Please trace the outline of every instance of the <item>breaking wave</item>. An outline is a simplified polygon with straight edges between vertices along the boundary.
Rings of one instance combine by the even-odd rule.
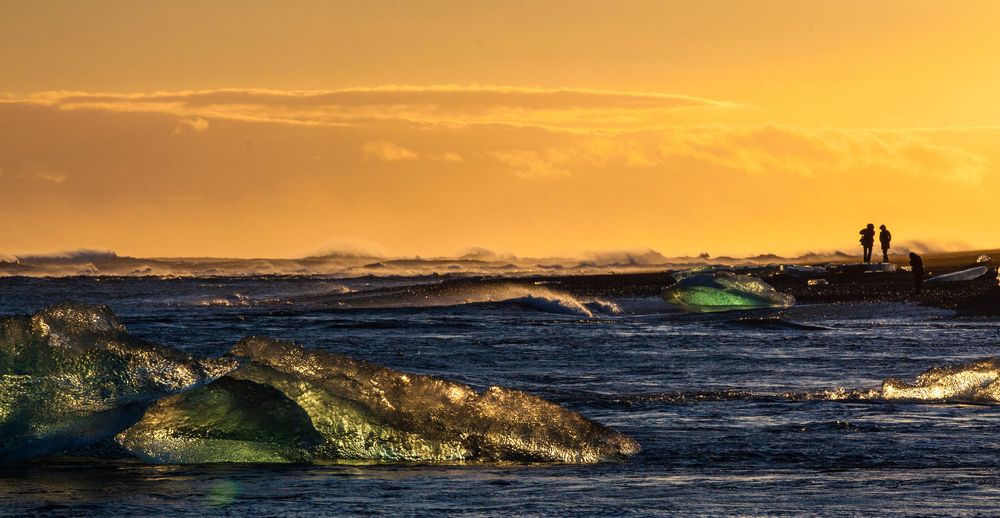
[[[496,290],[486,289],[482,291],[470,293],[466,300],[458,305],[484,303],[508,304],[549,313],[561,314],[586,317],[592,317],[596,315],[615,315],[621,313],[620,307],[615,303],[599,299],[583,301],[571,295],[542,288],[523,286]]]
[[[324,300],[327,304],[345,308],[403,308],[444,307],[489,304],[507,305],[550,313],[588,317],[599,315],[617,315],[622,309],[615,303],[598,298],[582,299],[567,293],[536,285],[529,285],[506,282],[480,283],[457,282],[403,287],[399,289],[379,290],[329,297]]]
[[[707,253],[697,256],[668,257],[654,250],[588,252],[574,257],[520,257],[476,248],[456,257],[393,257],[361,250],[349,250],[299,258],[152,258],[121,256],[110,250],[89,250],[85,249],[50,255],[21,255],[0,253],[0,276],[49,277],[65,277],[69,276],[198,278],[264,276],[331,276],[342,278],[375,277],[468,276],[530,276],[557,272],[572,275],[652,272],[703,267],[715,269],[723,269],[741,266],[749,273],[775,271],[779,264],[842,262],[855,256],[841,252],[822,254],[811,253],[796,257],[783,257],[772,253],[749,257],[710,257]]]

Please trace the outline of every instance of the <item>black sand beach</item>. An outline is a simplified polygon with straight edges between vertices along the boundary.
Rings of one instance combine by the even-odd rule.
[[[988,273],[972,281],[925,284],[920,295],[914,294],[912,273],[901,269],[894,272],[865,272],[854,263],[841,263],[840,271],[819,277],[799,277],[778,272],[771,275],[765,275],[748,269],[748,273],[758,275],[781,292],[792,294],[801,303],[874,302],[908,302],[930,307],[956,310],[961,315],[1000,315],[1000,291],[996,266],[990,266]],[[534,276],[522,278],[484,278],[447,280],[431,290],[447,290],[472,283],[481,284],[501,283],[505,284],[540,285],[578,296],[624,298],[649,297],[658,296],[663,288],[675,282],[669,271],[640,273],[620,273],[593,275]],[[924,256],[926,274],[925,279],[975,266],[978,258],[983,255],[1000,258],[1000,249],[951,253],[929,254]],[[891,262],[899,267],[906,265],[906,256],[890,256]],[[826,285],[808,285],[809,278],[821,278],[827,281]]]

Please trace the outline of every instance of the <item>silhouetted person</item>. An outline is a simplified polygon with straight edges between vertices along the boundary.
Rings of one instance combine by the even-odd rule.
[[[875,233],[873,224],[869,223],[866,227],[859,232],[862,236],[860,242],[863,248],[864,258],[864,263],[870,263],[874,242]]]
[[[888,252],[890,245],[892,236],[884,224],[880,226],[879,239],[883,253],[883,263],[889,263]]]
[[[909,262],[912,268],[912,272],[914,276],[915,288],[915,293],[920,295],[924,273],[922,258],[915,253],[911,252],[909,255]]]

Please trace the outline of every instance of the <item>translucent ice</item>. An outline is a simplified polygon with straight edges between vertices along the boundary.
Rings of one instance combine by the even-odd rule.
[[[640,450],[634,440],[552,403],[519,391],[494,386],[482,392],[466,385],[426,375],[408,374],[335,354],[304,349],[293,344],[266,338],[243,339],[232,352],[251,361],[225,378],[243,383],[237,386],[229,382],[222,392],[210,385],[155,405],[136,426],[119,435],[119,442],[140,456],[159,462],[202,462],[231,461],[284,462],[301,460],[422,461],[517,460],[587,463],[626,458]],[[277,412],[287,416],[288,429],[275,427],[275,419],[255,414]],[[288,407],[288,402],[298,406],[307,420]],[[260,393],[255,398],[241,394],[251,390]],[[205,394],[209,391],[218,391],[218,397]]]
[[[240,364],[236,358],[211,360],[201,359],[130,337],[125,328],[107,307],[62,303],[47,308],[30,317],[11,317],[0,319],[0,464],[43,455],[109,438],[135,422],[148,404],[163,396],[179,392],[221,376]]]
[[[778,292],[771,286],[755,277],[724,272],[696,275],[683,278],[679,282],[664,289],[662,295],[666,302],[691,312],[711,312],[750,309],[788,307],[794,304],[794,297]]]

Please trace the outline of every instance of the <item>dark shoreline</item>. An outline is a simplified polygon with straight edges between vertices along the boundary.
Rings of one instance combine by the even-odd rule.
[[[914,294],[912,273],[903,271],[884,273],[839,272],[819,277],[828,281],[827,285],[809,286],[807,278],[779,274],[761,278],[782,292],[791,294],[801,303],[878,302],[916,303],[924,306],[955,310],[961,315],[981,315],[1000,316],[1000,289],[995,268],[991,268],[985,275],[975,280],[938,284],[924,284],[921,295]],[[634,298],[659,296],[663,288],[675,282],[668,272],[589,275],[537,276],[521,278],[477,278],[476,283],[511,283],[527,285],[538,285],[580,296],[593,297]],[[470,279],[459,279],[442,283],[453,287],[466,282]]]

